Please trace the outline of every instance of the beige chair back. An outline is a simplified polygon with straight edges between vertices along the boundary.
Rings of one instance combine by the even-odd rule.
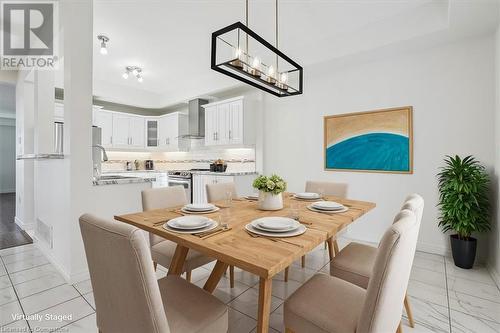
[[[347,198],[347,193],[348,185],[345,183],[328,182],[318,181],[307,181],[305,189],[306,192],[312,192],[317,193],[321,192],[326,195],[336,196],[342,198]]]
[[[184,205],[188,203],[186,195],[185,190],[182,186],[173,186],[169,187],[148,189],[142,191],[142,203],[143,211],[147,211],[151,210],[175,207]],[[150,246],[157,244],[165,239],[151,233],[149,234],[150,242]]]
[[[420,226],[422,219],[424,207],[424,201],[423,197],[416,193],[412,194],[411,194],[406,198],[401,210],[405,209],[409,209],[415,213],[418,225]]]
[[[210,202],[214,202],[224,200],[226,199],[226,195],[227,191],[232,193],[232,198],[236,198],[237,194],[234,182],[229,182],[227,183],[208,184],[206,185],[207,197],[207,201]]]
[[[395,332],[401,319],[401,312],[411,270],[412,262],[415,252],[418,233],[418,225],[415,214],[411,211],[404,209],[395,218],[396,222],[386,231],[379,245],[372,275],[369,281],[365,301],[358,324],[357,333]]]
[[[97,324],[100,332],[120,332],[124,333],[151,332],[170,332],[162,301],[158,283],[153,268],[150,252],[142,232],[138,229],[127,224],[103,220],[87,214],[80,217],[80,227],[90,273],[96,308]]]

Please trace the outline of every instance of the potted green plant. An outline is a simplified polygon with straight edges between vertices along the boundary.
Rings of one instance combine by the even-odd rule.
[[[450,235],[452,253],[455,265],[461,268],[469,269],[473,266],[476,254],[477,240],[470,236],[475,232],[484,232],[490,230],[489,215],[490,204],[489,199],[489,177],[484,167],[472,156],[468,156],[462,159],[458,156],[452,157],[448,155],[445,159],[445,164],[438,175],[439,201],[438,205],[440,210],[439,225],[444,232],[455,230],[456,234]]]
[[[283,203],[282,194],[286,189],[287,184],[282,178],[274,174],[269,177],[262,175],[256,178],[253,183],[253,187],[259,190],[259,208],[263,210],[278,210],[283,208]]]

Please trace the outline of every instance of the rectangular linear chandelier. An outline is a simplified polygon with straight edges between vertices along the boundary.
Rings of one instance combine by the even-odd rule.
[[[241,22],[237,22],[212,33],[211,48],[211,68],[219,72],[279,97],[283,97],[303,94],[303,68],[279,50],[253,31]],[[276,44],[278,44],[278,9],[276,0]],[[248,0],[247,1],[247,23],[248,21]]]

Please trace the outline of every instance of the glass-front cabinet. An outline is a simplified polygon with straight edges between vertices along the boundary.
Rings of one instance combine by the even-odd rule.
[[[146,146],[149,147],[158,147],[159,145],[159,120],[157,119],[146,119]]]

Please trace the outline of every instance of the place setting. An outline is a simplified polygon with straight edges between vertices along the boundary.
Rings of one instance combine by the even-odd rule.
[[[208,214],[213,213],[219,211],[220,208],[213,204],[209,203],[191,203],[193,204],[188,204],[183,206],[179,211],[185,214]]]
[[[218,222],[205,216],[195,215],[190,215],[186,216],[181,216],[170,220],[163,224],[163,228],[168,231],[177,233],[182,234],[191,234],[199,237],[203,239],[216,234],[227,231],[231,229],[227,224]]]
[[[292,194],[292,198],[296,200],[305,201],[310,201],[321,200],[323,196],[319,193],[311,192],[302,192],[298,193]]]
[[[296,220],[286,217],[264,217],[262,218],[256,219],[246,225],[245,226],[245,230],[253,237],[260,237],[269,239],[273,241],[281,241],[301,247],[302,245],[287,241],[285,238],[288,238],[301,235],[308,229]]]
[[[336,214],[345,212],[349,210],[349,207],[347,207],[340,203],[332,201],[317,201],[308,205],[307,208],[308,209],[315,212],[327,214]]]

